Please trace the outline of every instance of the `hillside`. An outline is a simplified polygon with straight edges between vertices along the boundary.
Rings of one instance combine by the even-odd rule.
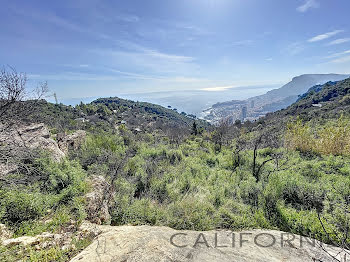
[[[81,103],[74,107],[61,104],[53,104],[43,100],[34,103],[37,109],[28,119],[29,122],[45,123],[51,127],[61,131],[65,129],[73,130],[78,128],[91,130],[97,127],[102,127],[106,130],[118,128],[118,126],[124,125],[136,132],[152,132],[155,130],[165,133],[171,128],[177,128],[182,132],[188,133],[195,121],[199,129],[207,129],[210,125],[206,121],[198,119],[193,115],[188,115],[184,112],[178,113],[176,110],[165,108],[161,106],[144,102],[136,102],[115,97],[111,98],[100,98],[88,104]],[[33,103],[29,101],[26,103]]]
[[[330,81],[338,81],[349,77],[349,75],[327,74],[306,74],[293,78],[291,82],[288,83],[280,88],[272,90],[263,95],[254,97],[241,101],[235,101],[214,104],[212,107],[204,112],[204,119],[211,121],[214,123],[223,118],[228,118],[233,122],[238,119],[243,120],[254,120],[269,113],[285,108],[297,101],[299,95],[304,94],[311,87],[319,84],[323,84]],[[243,112],[245,109],[246,113]]]
[[[273,113],[267,114],[265,118],[260,119],[258,122],[263,122],[267,125],[279,127],[286,127],[285,123],[289,121],[292,118],[299,117],[305,121],[311,121],[320,123],[324,123],[330,120],[339,118],[341,115],[348,116],[350,115],[350,78],[345,80],[336,82],[330,82],[325,84],[312,87],[305,94],[301,95],[299,100],[286,108]]]

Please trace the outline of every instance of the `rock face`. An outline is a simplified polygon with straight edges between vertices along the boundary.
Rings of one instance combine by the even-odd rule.
[[[43,124],[33,124],[31,125],[18,127],[14,127],[10,129],[0,133],[0,143],[9,146],[21,148],[22,147],[34,149],[38,148],[42,149],[47,150],[51,153],[54,160],[59,161],[64,157],[64,153],[60,149],[57,144],[54,140],[50,138],[50,133],[47,127]]]
[[[65,155],[54,140],[50,138],[50,133],[47,127],[43,124],[35,124],[29,126],[23,127],[19,129],[18,130],[19,140],[20,138],[23,142],[25,147],[26,146],[32,148],[40,148],[51,152],[52,156],[56,161],[60,161]]]
[[[85,196],[87,205],[86,206],[87,219],[91,222],[99,225],[104,224],[109,224],[111,218],[109,213],[108,204],[108,200],[106,197],[106,192],[110,186],[103,176],[93,176],[90,180],[92,189],[90,193]]]
[[[58,143],[54,140],[50,138],[50,133],[45,124],[30,124],[32,125],[7,128],[0,128],[0,146],[4,146],[12,149],[13,151],[18,152],[25,150],[26,148],[35,149],[42,149],[49,152],[54,160],[58,162],[67,154],[69,150],[77,150],[84,141],[87,133],[81,129],[70,135],[58,135]],[[0,161],[0,176],[16,171],[19,167],[13,162]]]
[[[67,154],[69,150],[77,150],[85,140],[86,136],[86,132],[82,130],[79,130],[70,135],[60,134],[59,134],[57,138],[59,148],[66,154]]]
[[[316,241],[298,236],[278,231],[268,230],[257,230],[240,232],[218,231],[199,232],[191,231],[178,231],[165,227],[137,226],[139,227],[127,226],[116,227],[106,226],[99,226],[102,232],[89,247],[70,261],[73,262],[92,262],[96,261],[103,262],[121,261],[136,262],[171,261],[190,261],[211,262],[215,261],[226,262],[252,262],[256,261],[263,262],[291,261],[296,262],[319,261],[336,261],[320,247],[320,245],[340,261],[344,261],[345,252],[337,248],[331,247]]]

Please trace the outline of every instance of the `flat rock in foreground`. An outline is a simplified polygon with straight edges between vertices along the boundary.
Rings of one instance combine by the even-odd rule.
[[[70,261],[75,262],[107,262],[111,261],[116,262],[121,261],[125,262],[184,261],[195,261],[206,262],[221,261],[219,262],[233,261],[237,262],[244,261],[250,262],[255,261],[291,261],[296,262],[319,261],[344,261],[346,251],[323,244],[317,241],[279,231],[267,230],[257,230],[237,232],[223,231],[210,231],[206,232],[186,231],[178,231],[166,227],[136,226],[122,226],[118,227],[106,226],[97,226],[102,232],[94,241],[94,242],[78,255]],[[338,260],[336,260],[331,256],[337,257]]]

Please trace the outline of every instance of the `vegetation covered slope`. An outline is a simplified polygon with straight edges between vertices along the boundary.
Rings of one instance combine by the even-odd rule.
[[[136,102],[115,97],[111,98],[100,98],[88,104],[80,104],[74,107],[61,104],[55,104],[49,103],[44,100],[35,103],[38,110],[28,118],[28,122],[43,122],[60,131],[67,129],[73,130],[79,128],[92,130],[101,128],[105,130],[110,130],[116,128],[121,125],[125,125],[130,129],[145,132],[152,132],[156,130],[162,133],[170,132],[175,128],[179,130],[179,133],[187,133],[192,128],[194,121],[199,129],[207,129],[210,125],[205,121],[198,119],[193,115],[187,115],[185,112],[179,113],[177,111],[153,104],[144,102]]]

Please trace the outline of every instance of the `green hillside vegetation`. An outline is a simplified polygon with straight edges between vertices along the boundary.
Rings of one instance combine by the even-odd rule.
[[[112,225],[163,225],[178,229],[205,230],[220,228],[235,230],[254,228],[276,229],[313,237],[328,243],[344,247],[349,246],[350,218],[350,140],[349,100],[350,79],[331,86],[326,85],[317,93],[311,93],[287,109],[271,114],[255,123],[229,125],[225,122],[214,128],[205,123],[152,104],[132,102],[115,98],[99,99],[90,104],[69,107],[42,102],[40,112],[33,116],[32,120],[46,122],[52,129],[53,133],[64,130],[68,132],[77,129],[88,130],[88,137],[80,149],[71,152],[62,163],[54,163],[41,153],[23,164],[36,168],[36,173],[17,173],[0,180],[0,222],[8,225],[19,235],[31,235],[46,231],[57,232],[66,226],[69,220],[82,221],[85,217],[83,196],[89,189],[86,178],[96,175],[104,176],[112,186],[113,195],[109,208]],[[89,122],[80,122],[75,118],[93,116]],[[185,130],[181,134],[181,139],[175,139],[180,130]],[[323,103],[322,108],[311,106],[318,103]],[[134,127],[140,127],[141,132],[135,132]],[[48,218],[52,219],[50,223],[44,223]],[[6,259],[0,253],[0,260]],[[147,126],[153,121],[153,127]]]
[[[92,131],[102,129],[110,131],[120,125],[124,124],[133,130],[137,128],[144,132],[152,132],[157,130],[157,132],[165,133],[171,129],[176,128],[184,132],[190,129],[195,121],[200,129],[205,129],[209,128],[209,124],[205,121],[198,119],[193,115],[184,113],[178,113],[177,111],[153,104],[144,102],[136,102],[115,97],[113,98],[100,98],[88,104],[81,103],[74,107],[61,104],[55,104],[49,103],[44,100],[35,103],[39,109],[29,116],[27,122],[42,122],[47,124],[59,131],[82,129]],[[30,104],[35,102],[26,102]]]

